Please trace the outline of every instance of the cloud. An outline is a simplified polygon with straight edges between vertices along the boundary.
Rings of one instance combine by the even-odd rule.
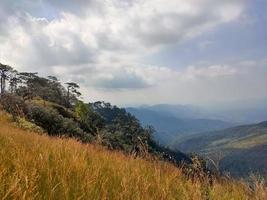
[[[165,67],[143,65],[137,63],[132,66],[125,64],[110,66],[100,65],[80,66],[72,70],[66,78],[72,80],[82,83],[84,91],[94,100],[103,99],[122,104],[141,103],[160,103],[164,102],[173,103],[183,103],[204,104],[224,101],[237,100],[249,98],[258,98],[267,96],[267,92],[263,86],[267,84],[265,76],[267,73],[267,64],[266,60],[252,60],[248,61],[236,62],[225,64],[204,64],[193,66],[189,66],[183,69],[172,69]],[[65,67],[55,67],[53,72],[58,75],[65,74],[65,71],[70,71]]]
[[[172,46],[179,45],[211,31],[224,24],[234,22],[243,14],[246,3],[242,0],[168,0],[105,0],[101,1],[93,0],[64,1],[58,0],[26,0],[16,1],[0,0],[1,4],[0,13],[0,58],[2,62],[12,65],[22,71],[38,71],[44,74],[55,74],[65,81],[70,80],[80,82],[86,94],[97,100],[104,99],[114,102],[123,103],[197,102],[214,101],[233,98],[244,98],[250,95],[259,96],[266,93],[260,87],[266,82],[262,74],[266,71],[263,64],[258,61],[250,61],[242,64],[237,62],[228,63],[220,62],[203,65],[196,64],[180,69],[149,65],[142,62],[143,58]],[[205,48],[212,44],[210,40],[206,40],[198,47]]]
[[[206,67],[202,67],[190,66],[186,69],[182,76],[187,79],[206,78],[204,77],[211,78],[215,78],[223,76],[230,76],[235,75],[238,73],[238,69],[235,68],[230,66],[224,65],[213,65]]]
[[[107,65],[98,64],[82,65],[78,65],[74,68],[68,69],[68,66],[54,66],[51,71],[58,76],[62,76],[62,73],[65,79],[70,80],[76,81],[83,84],[86,87],[92,87],[103,90],[130,90],[143,89],[158,86],[159,82],[167,79],[172,76],[174,72],[168,68],[164,67],[150,66],[136,63],[131,65],[127,64],[120,63],[119,65],[118,63],[114,65],[111,64]]]
[[[129,104],[155,104],[165,102],[175,104],[178,102],[184,104],[211,105],[215,105],[218,103],[236,101],[240,101],[248,99],[259,99],[267,96],[267,92],[264,86],[267,85],[267,81],[266,77],[267,71],[267,62],[264,60],[255,60],[243,62],[238,62],[228,63],[227,66],[223,64],[190,67],[190,66],[182,70],[171,69],[162,67],[148,66],[149,70],[143,67],[138,69],[140,74],[149,74],[149,76],[142,76],[144,81],[146,77],[148,77],[151,85],[148,87],[143,87],[136,90],[114,90],[98,90],[94,87],[87,86],[85,91],[89,91],[90,96],[92,100],[105,99],[122,105]]]
[[[129,1],[113,0],[98,1],[94,0],[87,1],[83,0],[75,1],[34,1],[24,0],[17,2],[13,1],[1,0],[3,6],[2,10],[1,30],[6,27],[5,31],[1,31],[1,45],[0,49],[1,53],[1,59],[17,64],[25,66],[41,65],[48,66],[69,64],[70,65],[97,62],[101,62],[103,56],[119,59],[134,57],[139,57],[152,51],[156,51],[165,46],[174,44],[196,36],[205,32],[221,24],[237,19],[243,10],[244,4],[241,0],[224,1],[204,0],[195,1],[171,0],[167,3],[163,0],[133,0]]]

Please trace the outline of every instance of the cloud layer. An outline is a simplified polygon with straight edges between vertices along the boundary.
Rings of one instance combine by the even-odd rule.
[[[1,62],[7,63],[16,67],[21,70],[39,71],[43,74],[55,74],[66,80],[73,80],[81,83],[86,94],[92,95],[94,100],[98,98],[120,103],[147,103],[152,101],[156,103],[161,101],[174,103],[180,100],[193,102],[202,92],[205,100],[214,100],[213,90],[224,90],[234,77],[248,78],[240,72],[240,65],[232,66],[237,63],[224,63],[208,64],[204,66],[197,65],[185,67],[182,70],[159,66],[149,65],[142,62],[144,57],[163,50],[171,46],[178,46],[215,29],[221,25],[237,21],[244,12],[245,0],[186,0],[129,0],[105,0],[101,1],[93,0],[64,1],[56,0],[24,0],[18,1],[0,0],[1,4],[0,11],[0,56]],[[255,66],[255,70],[256,75],[263,65]],[[230,98],[234,91],[230,94],[226,98]]]
[[[148,0],[144,1],[138,0],[131,0],[127,1],[123,0],[86,1],[82,0],[76,1],[38,1],[23,0],[18,2],[1,0],[3,6],[1,10],[3,11],[1,23],[5,28],[1,33],[1,59],[25,67],[36,65],[48,67],[58,65],[78,65],[87,63],[118,64],[114,61],[126,61],[131,63],[133,59],[139,58],[143,55],[158,50],[167,45],[172,45],[196,36],[220,24],[234,20],[240,15],[243,8],[242,0],[226,1],[202,0],[197,1],[170,0],[167,5],[164,0]]]

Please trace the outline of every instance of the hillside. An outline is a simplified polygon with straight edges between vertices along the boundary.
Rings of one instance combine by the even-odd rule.
[[[267,122],[262,122],[262,123],[250,125],[240,126],[219,131],[197,134],[193,136],[182,139],[179,139],[174,143],[173,148],[180,149],[185,152],[196,152],[201,154],[212,158],[216,160],[220,159],[220,168],[224,171],[228,171],[234,176],[246,176],[251,172],[255,173],[259,173],[266,176],[267,174]]]
[[[110,152],[101,147],[94,145],[84,145],[72,139],[60,139],[22,130],[15,127],[11,123],[9,117],[1,111],[0,120],[0,186],[0,199],[111,199],[192,199],[196,200],[201,199],[214,199],[218,200],[223,199],[266,199],[267,192],[265,187],[259,183],[255,184],[253,192],[244,183],[228,180],[218,180],[209,186],[204,182],[188,180],[183,174],[181,170],[167,163],[156,161],[147,161],[140,158],[133,158],[118,152]]]
[[[137,118],[129,113],[124,109],[106,102],[96,101],[98,102],[83,102],[81,99],[80,85],[75,82],[68,82],[63,84],[57,77],[53,76],[42,77],[36,72],[19,72],[10,66],[0,63],[0,76],[1,80],[0,103],[0,108],[12,115],[12,120],[21,126],[31,126],[51,136],[58,136],[70,138],[74,138],[84,143],[97,143],[106,147],[111,150],[119,150],[125,153],[137,156],[153,155],[163,160],[169,161],[177,165],[191,163],[191,159],[186,155],[178,151],[173,151],[165,147],[161,146],[152,138],[153,128],[149,127],[142,127]]]
[[[198,120],[197,116],[203,116],[198,112],[189,107],[160,105],[156,105],[158,106],[139,108],[127,108],[127,111],[134,115],[139,119],[143,126],[150,125],[154,127],[156,131],[154,135],[155,139],[160,143],[165,145],[169,145],[177,138],[187,136],[196,133],[210,131],[218,130],[234,126],[234,124],[227,122],[218,120],[199,118]],[[195,113],[195,118],[192,117]],[[186,116],[188,118],[182,118]]]

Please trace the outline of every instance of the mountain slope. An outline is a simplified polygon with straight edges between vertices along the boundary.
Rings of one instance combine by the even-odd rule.
[[[203,118],[209,118],[206,116],[210,116],[209,113],[208,113],[201,108],[196,106],[190,105],[179,105],[161,104],[155,104],[157,105],[146,106],[142,106],[138,108],[141,109],[150,110],[161,114],[170,115],[179,118],[188,118],[192,119]]]
[[[227,181],[216,181],[212,186],[208,186],[207,183],[196,180],[193,182],[189,180],[182,174],[181,170],[167,163],[155,161],[151,161],[130,157],[118,152],[111,152],[106,150],[101,147],[93,145],[84,145],[72,139],[62,139],[38,134],[21,130],[11,125],[8,118],[1,112],[0,119],[0,186],[0,199],[111,199],[194,199],[198,200],[203,199],[265,199],[267,194],[266,188],[262,185],[255,187],[254,193],[245,184],[229,180]]]
[[[247,176],[251,172],[260,173],[266,176],[267,174],[267,122],[262,122],[262,123],[250,125],[240,126],[219,131],[197,134],[193,136],[182,139],[177,139],[173,147],[181,150],[185,152],[196,152],[209,157],[220,160],[220,168],[225,171],[229,171],[232,175],[237,176]]]
[[[179,118],[173,115],[168,109],[164,107],[158,106],[157,108],[152,107],[146,108],[127,108],[127,111],[137,117],[143,125],[152,125],[156,129],[155,138],[157,140],[161,143],[165,145],[170,145],[174,139],[178,137],[178,136],[182,136],[200,132],[204,132],[208,131],[217,130],[233,126],[234,124],[218,120],[206,119],[196,119],[190,118],[192,119]],[[181,115],[186,116],[182,112]]]

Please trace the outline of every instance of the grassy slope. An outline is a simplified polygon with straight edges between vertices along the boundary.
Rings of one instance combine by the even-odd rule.
[[[267,191],[259,185],[256,188],[255,193],[251,193],[248,188],[243,184],[231,181],[224,181],[216,182],[213,187],[208,187],[203,183],[197,181],[193,182],[186,179],[182,174],[180,169],[166,163],[158,162],[150,162],[139,158],[135,159],[117,152],[110,152],[94,145],[83,145],[73,140],[67,139],[53,138],[24,131],[11,125],[6,115],[0,112],[0,199],[195,199],[193,200],[204,199],[207,195],[212,199],[265,199]]]
[[[178,142],[174,146],[179,149],[185,152],[196,152],[201,153],[210,157],[216,160],[221,158],[221,162],[220,164],[223,170],[230,171],[231,174],[235,176],[247,176],[251,172],[255,173],[259,172],[263,175],[267,175],[267,121],[259,124],[240,126],[219,131],[195,135]]]

